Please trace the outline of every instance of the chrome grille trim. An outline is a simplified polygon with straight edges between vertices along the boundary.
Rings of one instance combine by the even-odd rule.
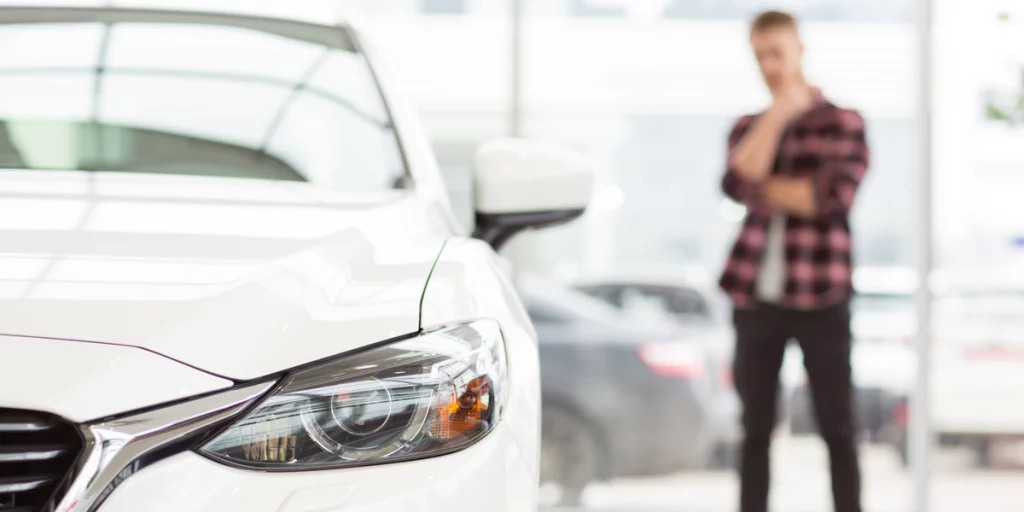
[[[65,447],[57,446],[38,446],[25,445],[21,446],[0,446],[0,464],[4,463],[17,462],[39,461],[55,459],[67,453],[70,449]]]
[[[32,418],[27,415],[19,415],[11,417],[0,416],[0,433],[29,432],[35,432],[47,430],[57,426],[52,422]]]
[[[0,478],[0,493],[9,493],[16,494],[41,488],[52,482],[53,479],[48,477],[16,477],[14,478]]]
[[[47,512],[51,510],[55,495],[63,490],[77,456],[82,448],[82,440],[75,425],[47,413],[20,410],[0,409],[0,512],[18,511],[27,512]]]
[[[55,508],[55,512],[95,512],[114,489],[142,467],[143,459],[154,452],[174,444],[230,419],[244,411],[248,405],[269,391],[277,383],[270,381],[232,389],[218,394],[139,414],[81,427],[80,432],[86,441],[85,450],[74,472],[75,476],[68,490]]]

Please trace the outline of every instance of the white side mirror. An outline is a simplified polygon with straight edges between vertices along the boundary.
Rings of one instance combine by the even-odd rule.
[[[501,139],[482,145],[477,154],[475,168],[476,237],[485,240],[497,249],[515,234],[525,229],[551,226],[568,222],[582,215],[591,199],[596,163],[585,155],[557,145],[514,139]]]

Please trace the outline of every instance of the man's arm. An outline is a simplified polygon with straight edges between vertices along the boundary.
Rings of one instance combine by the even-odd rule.
[[[737,120],[730,132],[728,139],[726,170],[721,183],[721,187],[726,196],[739,203],[750,205],[756,201],[762,201],[760,185],[742,178],[733,166],[731,160],[731,154],[742,141],[754,121],[752,116],[744,116]]]
[[[869,161],[869,149],[867,145],[863,118],[854,111],[840,111],[838,122],[841,128],[839,136],[828,142],[825,148],[830,154],[818,175],[812,178],[775,177],[768,180],[763,188],[764,199],[769,205],[796,216],[814,219],[838,214],[848,215],[852,207],[857,190],[867,172]]]
[[[814,192],[814,184],[810,178],[774,177],[768,180],[763,187],[763,193],[764,199],[768,205],[792,215],[805,218],[815,218],[817,210],[817,203]]]
[[[748,205],[762,201],[762,185],[772,169],[779,144],[786,122],[778,109],[773,108],[758,117],[747,116],[739,119],[734,126],[729,136],[727,168],[722,181],[722,188],[726,195],[735,201]]]
[[[811,90],[804,84],[794,84],[779,90],[774,96],[772,106],[757,118],[746,117],[740,120],[730,136],[729,153],[727,171],[723,180],[723,190],[732,198],[747,205],[762,202],[762,185],[771,173],[776,159],[779,143],[789,122],[804,113],[812,106],[813,100]]]

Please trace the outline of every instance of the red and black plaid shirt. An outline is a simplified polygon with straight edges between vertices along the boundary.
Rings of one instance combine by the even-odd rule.
[[[852,254],[849,214],[858,187],[867,172],[869,158],[864,119],[855,111],[838,108],[819,95],[813,109],[789,125],[780,143],[772,175],[808,178],[814,183],[817,215],[813,219],[787,216],[784,242],[786,265],[785,286],[779,305],[797,309],[815,309],[842,302],[852,295]],[[720,280],[720,285],[738,308],[751,307],[756,301],[755,288],[760,261],[766,245],[769,226],[775,211],[762,200],[760,184],[744,180],[728,165],[721,185],[726,195],[748,207],[747,215]],[[758,116],[744,116],[736,122],[729,137],[730,154]]]

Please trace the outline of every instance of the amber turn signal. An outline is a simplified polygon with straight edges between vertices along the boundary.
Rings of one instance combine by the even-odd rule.
[[[491,403],[491,390],[490,379],[486,377],[478,377],[468,383],[461,392],[454,391],[447,397],[447,401],[435,409],[433,421],[430,430],[430,434],[434,439],[445,442],[472,433],[478,428],[485,427],[490,415]]]

